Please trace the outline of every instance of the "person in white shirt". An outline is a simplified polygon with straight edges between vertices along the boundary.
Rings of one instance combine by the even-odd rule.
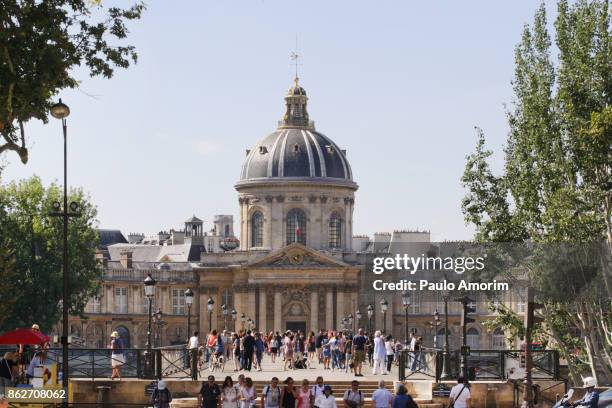
[[[337,408],[337,406],[335,398],[332,394],[332,388],[328,385],[324,385],[324,393],[317,396],[314,403],[314,407],[319,408]]]
[[[459,377],[457,381],[459,383],[454,386],[451,390],[449,397],[449,407],[458,408],[470,408],[471,404],[471,396],[469,388],[468,388],[466,379],[463,377]]]
[[[373,408],[390,408],[393,400],[393,396],[390,391],[386,388],[384,380],[380,380],[378,384],[378,389],[373,392],[372,397],[372,404]]]
[[[313,404],[316,400],[317,397],[324,394],[325,387],[324,383],[323,378],[322,376],[318,376],[316,379],[316,384],[312,387],[311,392],[311,400]]]
[[[386,351],[383,338],[380,331],[376,331],[374,340],[373,361],[373,374],[375,375],[381,373],[386,374],[385,366],[386,356]]]
[[[195,331],[193,335],[193,336],[190,337],[188,344],[188,349],[192,350],[193,349],[198,349],[199,345],[199,332],[197,331]]]

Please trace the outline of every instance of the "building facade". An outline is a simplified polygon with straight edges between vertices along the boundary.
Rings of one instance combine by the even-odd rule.
[[[153,309],[161,308],[163,325],[157,329],[158,345],[181,343],[187,340],[187,321],[184,291],[190,287],[196,295],[191,312],[191,327],[205,333],[214,328],[234,331],[254,327],[263,332],[292,329],[307,332],[323,329],[358,328],[384,329],[401,340],[405,336],[406,316],[400,293],[379,292],[372,289],[371,259],[375,256],[407,253],[418,256],[431,251],[441,251],[442,245],[431,244],[429,231],[402,231],[375,234],[373,238],[353,235],[353,213],[358,189],[345,150],[316,129],[308,113],[308,97],[297,78],[285,97],[285,113],[274,132],[263,138],[248,150],[235,188],[238,194],[240,242],[234,237],[232,216],[216,216],[211,231],[204,233],[203,221],[194,216],[186,221],[184,230],[163,232],[147,239],[141,234],[130,234],[128,240],[116,238],[101,249],[99,259],[104,268],[101,296],[90,301],[84,319],[71,318],[71,329],[82,336],[86,345],[93,347],[107,344],[111,330],[121,330],[132,346],[141,347],[145,344],[148,306],[142,283],[148,272],[158,282]],[[424,292],[413,293],[408,312],[408,328],[424,338],[426,345],[442,347],[444,302],[441,292]],[[468,344],[476,348],[505,348],[504,333],[498,330],[488,333],[481,322],[494,317],[486,298],[474,298],[477,310],[476,321],[468,327]],[[449,339],[453,347],[460,345],[459,303],[451,301],[449,305]],[[507,293],[501,301],[519,313],[525,310],[524,295]],[[384,313],[379,305],[385,299],[389,309]],[[373,305],[372,317],[367,314],[368,305]],[[434,319],[435,311],[442,316],[438,323]],[[206,307],[211,299],[213,303],[212,311]]]

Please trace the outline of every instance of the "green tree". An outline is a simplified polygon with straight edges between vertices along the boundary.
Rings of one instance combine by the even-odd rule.
[[[51,217],[53,202],[62,200],[62,188],[55,184],[45,188],[37,177],[0,187],[0,255],[0,271],[3,275],[0,293],[10,291],[10,295],[2,296],[5,309],[0,314],[0,331],[22,327],[28,327],[35,322],[48,331],[61,317],[62,281],[62,217]],[[97,292],[97,283],[101,277],[101,269],[94,259],[99,240],[96,228],[96,210],[80,189],[72,189],[69,194],[69,202],[74,201],[78,203],[80,216],[69,220],[70,300],[70,314],[81,314],[89,298]]]
[[[75,74],[79,66],[85,66],[91,76],[101,75],[110,79],[116,67],[126,68],[138,58],[133,46],[119,44],[128,36],[126,21],[140,18],[144,5],[139,2],[128,8],[104,7],[101,1],[89,0],[0,0],[0,136],[0,154],[5,151],[15,151],[24,164],[28,159],[25,125],[31,118],[46,122],[54,96],[63,89],[77,87],[79,82]]]
[[[462,207],[466,221],[476,227],[476,239],[480,241],[550,243],[605,242],[604,247],[578,245],[573,248],[547,247],[535,256],[519,261],[520,267],[508,273],[521,274],[540,290],[540,296],[545,302],[546,331],[571,364],[573,382],[579,383],[579,374],[585,365],[574,355],[575,341],[570,343],[571,331],[577,328],[581,334],[579,348],[583,350],[590,374],[609,384],[612,379],[612,352],[610,269],[610,258],[612,239],[612,49],[610,42],[610,5],[606,0],[580,0],[570,5],[564,0],[558,1],[558,15],[555,22],[555,49],[548,31],[544,4],[537,10],[533,23],[524,27],[522,38],[515,50],[515,74],[512,82],[515,98],[508,114],[509,131],[505,151],[504,174],[494,175],[487,162],[492,152],[486,149],[484,135],[479,130],[476,151],[469,156],[461,181],[467,191]]]

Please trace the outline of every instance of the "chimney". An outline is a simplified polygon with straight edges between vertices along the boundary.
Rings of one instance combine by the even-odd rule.
[[[106,268],[108,265],[108,259],[103,252],[96,252],[95,256],[96,262],[102,266],[104,268]]]
[[[131,269],[132,267],[132,252],[130,251],[122,251],[120,254],[120,262],[123,268],[127,269]]]

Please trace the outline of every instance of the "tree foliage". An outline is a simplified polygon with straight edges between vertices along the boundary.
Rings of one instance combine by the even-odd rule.
[[[112,77],[115,67],[126,68],[138,58],[133,46],[120,44],[128,35],[126,21],[140,18],[144,5],[139,2],[128,8],[104,7],[102,2],[87,0],[0,0],[0,136],[0,153],[11,150],[16,152],[24,164],[28,159],[25,125],[31,118],[46,122],[53,97],[63,89],[77,87],[79,82],[75,75],[76,67],[85,66],[91,76]]]
[[[0,293],[3,299],[0,312],[0,331],[22,327],[28,327],[35,322],[48,331],[61,318],[62,278],[62,267],[63,221],[61,217],[51,217],[53,201],[62,201],[63,193],[61,187],[55,184],[45,188],[38,176],[0,187],[0,270],[2,282]],[[94,259],[99,240],[96,228],[96,210],[81,190],[75,189],[69,192],[69,202],[74,201],[78,203],[80,216],[71,218],[69,224],[70,313],[75,314],[81,313],[90,297],[97,293],[97,283],[101,277],[101,269]]]
[[[579,0],[571,5],[565,0],[558,1],[558,15],[555,22],[554,46],[548,30],[544,4],[540,6],[531,25],[526,25],[515,51],[515,73],[512,83],[515,99],[507,114],[509,129],[505,150],[505,167],[502,175],[494,175],[487,163],[492,151],[486,149],[484,135],[479,129],[476,151],[468,156],[465,171],[461,180],[467,192],[462,204],[465,220],[476,227],[476,239],[480,241],[544,243],[555,244],[542,247],[526,259],[518,258],[521,272],[539,291],[540,299],[545,301],[546,332],[562,350],[571,367],[573,380],[579,384],[579,375],[586,360],[591,374],[609,384],[612,380],[611,290],[612,194],[612,49],[610,42],[610,5],[606,0]],[[592,245],[555,246],[557,243],[596,243]],[[576,331],[580,333],[578,352],[576,352]]]

